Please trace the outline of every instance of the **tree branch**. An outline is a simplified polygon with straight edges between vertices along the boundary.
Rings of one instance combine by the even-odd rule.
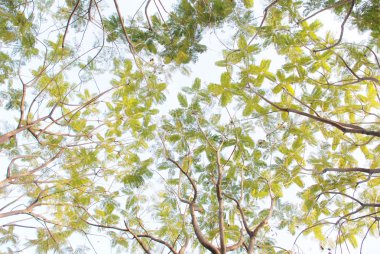
[[[72,12],[71,13],[67,21],[67,23],[64,34],[62,40],[62,48],[64,48],[65,39],[68,32],[69,26],[72,18],[74,14],[79,6],[80,0],[77,0],[77,1]]]
[[[225,254],[226,252],[225,228],[224,223],[224,203],[222,195],[222,191],[221,186],[223,174],[223,167],[221,162],[220,151],[222,145],[217,149],[216,154],[216,158],[217,166],[218,176],[216,184],[216,194],[218,202],[218,220],[219,228],[220,242],[220,246],[221,254]]]
[[[26,125],[18,127],[19,128],[14,129],[14,130],[4,134],[0,136],[0,145],[6,142],[19,133],[35,125],[36,124],[49,118],[51,116],[47,116],[40,118]]]
[[[348,19],[351,14],[352,11],[355,4],[355,0],[351,0],[351,4],[349,10],[346,15],[341,25],[341,30],[340,35],[338,41],[331,45],[325,48],[321,49],[313,50],[315,52],[319,52],[327,50],[332,48],[340,44],[341,41],[343,37],[345,23],[346,23]]]
[[[52,157],[50,159],[39,166],[25,173],[23,173],[16,175],[7,177],[7,178],[0,182],[0,188],[4,186],[5,183],[21,177],[28,176],[35,173],[40,170],[46,167],[52,162],[55,160],[64,152],[65,148],[63,148],[59,150],[59,152]]]
[[[191,222],[192,225],[197,238],[201,245],[203,246],[211,252],[211,253],[216,254],[221,254],[217,247],[215,247],[212,243],[207,240],[201,231],[201,230],[196,217],[195,214],[195,210],[194,208],[195,204],[193,203],[192,202],[189,206],[190,214],[192,219]]]
[[[249,236],[251,236],[253,233],[252,229],[251,231],[250,229],[247,221],[245,215],[244,211],[243,211],[239,201],[236,199],[224,193],[225,196],[230,199],[234,201],[235,202],[241,217],[243,222],[243,225],[245,229]]]
[[[242,245],[243,247],[244,239],[244,235],[241,229],[240,234],[240,238],[238,242],[230,246],[227,246],[226,249],[227,252],[233,251],[241,247]]]
[[[163,240],[153,236],[149,234],[139,234],[135,236],[139,237],[148,238],[154,241],[164,245],[169,249],[172,253],[177,254],[177,253],[172,245],[171,245],[165,241],[163,241]]]
[[[260,230],[266,225],[267,225],[268,221],[272,216],[274,207],[276,202],[275,198],[272,193],[270,189],[269,183],[268,182],[268,186],[271,198],[271,202],[268,215],[257,225],[250,236],[249,244],[248,249],[248,253],[252,254],[254,251],[255,244],[256,242],[256,238]]]
[[[280,1],[281,0],[276,0],[272,2],[265,8],[263,13],[264,13],[263,17],[259,26],[256,33],[255,34],[250,40],[247,45],[249,46],[254,40],[257,36],[259,32],[260,28],[262,28],[263,25],[266,19],[269,9],[273,7],[276,3]]]
[[[380,168],[372,169],[366,168],[362,168],[358,167],[356,168],[325,168],[322,172],[322,174],[328,172],[361,172],[369,174],[375,174],[380,173]]]
[[[351,124],[347,124],[338,122],[321,117],[316,116],[308,113],[303,112],[298,110],[287,108],[282,107],[271,101],[259,93],[255,91],[252,92],[272,106],[277,109],[284,112],[293,113],[307,117],[315,120],[335,127],[340,130],[344,133],[354,133],[372,136],[380,137],[380,131],[374,131],[365,129],[359,126],[358,126]]]
[[[148,0],[145,6],[145,14],[148,24],[149,30],[151,31],[153,30],[152,27],[149,17],[148,12],[148,8],[151,1],[152,0]]]
[[[12,167],[14,164],[16,160],[21,159],[29,158],[38,157],[37,155],[20,155],[13,157],[7,168],[6,178],[9,178],[10,176],[10,174]]]
[[[342,192],[328,191],[326,192],[321,193],[324,194],[330,194],[341,195],[351,199],[352,200],[358,203],[360,206],[365,207],[380,207],[380,203],[364,203],[357,199],[347,194]]]
[[[306,17],[300,21],[298,21],[298,24],[302,23],[302,22],[307,20],[315,16],[320,13],[329,9],[338,7],[347,3],[351,1],[349,0],[343,0],[341,1],[340,1],[324,8],[315,12],[312,14]]]
[[[121,23],[123,33],[129,45],[129,47],[133,55],[135,55],[136,52],[133,44],[128,34],[124,25],[124,22],[118,5],[117,0],[114,0],[114,4],[117,11],[117,12],[119,19],[120,25]]]

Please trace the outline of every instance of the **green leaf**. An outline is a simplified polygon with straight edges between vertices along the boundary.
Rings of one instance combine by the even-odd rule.
[[[254,158],[256,162],[257,161],[261,158],[262,154],[260,150],[255,150],[253,156],[254,154]]]
[[[109,110],[111,111],[115,110],[114,109],[113,105],[109,102],[106,102],[106,104]]]
[[[271,81],[274,82],[276,81],[276,77],[273,73],[267,72],[265,72],[264,76]]]
[[[254,4],[254,0],[243,0],[244,6],[247,8],[252,8]]]
[[[238,40],[238,48],[242,50],[246,48],[247,46],[248,45],[246,40],[244,36],[242,35],[241,35]]]
[[[277,94],[282,91],[283,88],[281,84],[277,85],[272,89],[272,91],[275,95],[276,94]]]
[[[225,60],[218,60],[220,61],[216,61],[215,64],[217,66],[222,67],[226,67],[228,64],[229,63]]]
[[[223,93],[224,89],[221,85],[215,84],[209,84],[208,86],[208,90],[215,95],[219,95]]]
[[[265,60],[265,59],[261,61],[260,65],[260,69],[261,71],[265,71],[269,69],[271,62],[271,60]]]
[[[301,188],[304,188],[304,184],[300,177],[301,176],[297,176],[293,178],[293,182],[298,186]]]
[[[223,74],[222,72],[220,83],[221,81],[221,86],[226,87],[230,87],[230,83],[231,79],[230,74],[228,72],[224,72]]]
[[[353,247],[356,248],[358,247],[358,243],[356,238],[354,234],[349,234],[348,236],[348,240]]]
[[[182,107],[188,107],[188,104],[186,96],[181,93],[178,93],[177,97],[179,102]]]
[[[340,142],[340,139],[337,137],[333,137],[332,148],[333,151],[336,150],[336,149]]]
[[[226,106],[231,102],[233,94],[232,96],[232,93],[229,91],[224,91],[221,96],[220,101],[220,102],[222,106]]]
[[[254,104],[252,102],[248,102],[248,104],[247,102],[243,111],[243,116],[248,116],[252,114],[255,108]]]
[[[368,185],[371,187],[375,187],[380,185],[380,178],[374,178],[368,181]]]
[[[199,90],[201,85],[201,80],[198,78],[197,77],[194,81],[193,86],[192,84],[192,89],[197,90]]]

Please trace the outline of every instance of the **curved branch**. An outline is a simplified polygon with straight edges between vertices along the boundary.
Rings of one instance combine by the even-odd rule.
[[[226,249],[227,252],[233,251],[239,248],[243,245],[244,241],[244,236],[242,230],[240,233],[240,238],[238,242],[230,246],[227,246]]]
[[[189,175],[179,164],[179,163],[171,158],[170,157],[167,151],[165,143],[162,137],[160,136],[161,141],[163,145],[164,153],[164,155],[168,161],[172,162],[186,177],[189,181],[192,187],[194,193],[191,202],[187,201],[188,200],[181,201],[189,205],[189,209],[191,217],[191,224],[194,230],[196,236],[201,245],[208,249],[211,253],[216,254],[220,254],[220,250],[216,247],[210,242],[207,239],[203,234],[198,223],[197,216],[196,218],[195,211],[197,211],[196,201],[197,197],[197,187],[195,182]]]
[[[325,168],[322,172],[322,174],[328,172],[361,172],[369,174],[375,174],[380,173],[380,168],[372,169],[366,168],[362,168],[358,167],[356,168]]]
[[[85,223],[91,226],[100,227],[98,228],[112,229],[116,230],[130,233],[136,240],[143,249],[145,253],[149,254],[151,253],[146,245],[140,240],[138,235],[135,234],[128,226],[126,221],[124,221],[125,228],[121,228],[116,226],[110,226],[99,224],[95,224],[90,222],[86,220],[83,220]]]
[[[254,231],[250,230],[248,223],[245,216],[244,211],[243,211],[239,201],[236,199],[232,197],[227,195],[228,194],[224,194],[226,197],[234,201],[236,204],[238,210],[242,219],[243,225],[245,229],[248,234],[249,235],[251,236],[253,232]]]
[[[117,0],[114,0],[114,4],[117,11],[117,12],[119,19],[120,25],[121,23],[123,33],[129,45],[130,49],[131,50],[133,55],[135,55],[135,49],[133,44],[128,34],[124,25],[124,22],[118,5]]]
[[[2,181],[0,181],[0,188],[3,187],[6,182],[9,182],[15,179],[33,174],[42,169],[46,167],[52,162],[58,158],[64,151],[66,149],[62,148],[60,151],[48,160],[39,166],[27,172],[12,176],[11,175],[7,175],[7,178]]]
[[[7,142],[8,141],[13,137],[14,137],[19,133],[32,127],[40,122],[45,120],[49,118],[51,116],[47,116],[40,118],[28,124],[17,128],[12,131],[11,131],[0,136],[0,145]]]
[[[128,226],[126,221],[124,221],[124,224],[126,228],[125,231],[126,231],[132,234],[132,236],[136,239],[139,244],[143,249],[145,252],[145,253],[149,254],[151,253],[148,248],[139,238]]]
[[[218,250],[218,248],[214,246],[211,242],[209,242],[203,234],[198,223],[197,219],[195,215],[195,210],[194,203],[191,203],[189,206],[190,214],[192,219],[191,222],[192,225],[197,238],[201,245],[205,247],[207,249],[212,253],[214,254],[218,254],[222,253]]]
[[[34,155],[33,154],[29,155],[20,155],[16,156],[13,158],[12,159],[7,168],[6,178],[9,178],[10,176],[10,174],[12,167],[14,164],[16,160],[21,159],[29,158],[38,157],[38,155]]]
[[[338,41],[331,45],[325,48],[321,49],[314,50],[312,51],[316,52],[314,53],[323,51],[328,50],[340,44],[341,41],[343,37],[345,23],[346,23],[348,19],[352,12],[353,8],[355,4],[355,0],[351,0],[351,4],[349,10],[346,15],[341,25],[341,30],[340,35]]]
[[[345,193],[332,191],[328,191],[326,192],[321,193],[324,194],[330,194],[341,195],[351,199],[359,204],[364,208],[365,207],[380,207],[380,203],[364,203],[357,199]]]
[[[148,12],[148,8],[151,1],[152,0],[148,0],[145,6],[145,14],[148,24],[149,30],[151,31],[153,30],[152,27],[149,17]]]
[[[369,46],[365,46],[373,55],[377,64],[377,65],[379,68],[380,70],[380,62],[376,54],[373,50],[373,48],[372,50]]]
[[[253,94],[254,93],[269,104],[275,108],[279,110],[284,112],[293,113],[307,117],[315,120],[319,122],[325,123],[334,127],[340,130],[344,133],[353,133],[366,135],[380,137],[380,131],[378,131],[368,130],[356,125],[337,122],[332,120],[321,117],[316,116],[305,112],[289,108],[286,108],[282,107],[271,101],[259,93],[253,90]]]
[[[353,211],[340,217],[336,222],[335,224],[337,225],[341,222],[340,221],[349,217],[352,215],[359,213],[360,211],[364,209],[364,206],[360,206],[360,207]]]
[[[175,161],[169,157],[169,158],[166,159],[168,160],[174,164],[187,178],[192,186],[194,193],[193,198],[191,202],[191,203],[195,203],[195,201],[197,197],[197,189],[196,185],[194,181],[188,174],[178,163],[178,162]]]
[[[272,2],[264,9],[264,14],[260,24],[258,30],[262,27],[266,19],[269,9],[273,7],[276,3],[280,1],[281,0],[276,0]],[[249,46],[254,40],[257,36],[259,31],[257,31],[255,34],[250,40],[247,45]]]
[[[268,221],[271,217],[272,216],[274,207],[276,202],[274,197],[271,197],[271,202],[268,215],[257,225],[252,233],[252,236],[250,237],[256,237],[261,228],[267,225]]]
[[[360,254],[364,253],[362,251],[365,239],[366,239],[369,232],[372,227],[377,221],[378,220],[374,220],[372,224],[368,227],[368,229],[365,234],[362,240],[360,247]]]
[[[18,72],[19,79],[22,84],[22,94],[20,106],[20,115],[19,122],[17,128],[21,127],[23,119],[24,119],[25,111],[25,105],[26,93],[27,85],[23,80],[20,74],[20,66]]]
[[[309,226],[302,230],[300,232],[295,239],[293,243],[293,247],[295,246],[297,241],[301,236],[302,234],[311,229],[315,227],[327,224],[333,224],[332,222],[326,221],[321,221],[319,222],[318,222],[310,226]]]
[[[218,150],[216,152],[216,158],[217,166],[218,176],[216,184],[216,193],[218,204],[218,222],[219,226],[220,244],[220,249],[222,254],[226,254],[226,245],[224,219],[224,203],[222,193],[222,185],[221,187],[222,181],[223,167],[221,161],[220,150],[222,146],[220,146]]]
[[[342,1],[335,3],[322,9],[317,11],[310,15],[306,17],[300,21],[296,22],[299,24],[311,18],[324,11],[329,10],[329,9],[338,7],[347,3],[351,1],[349,0],[342,0]]]
[[[140,234],[135,236],[139,237],[148,238],[152,240],[153,241],[157,242],[166,246],[172,253],[177,254],[177,252],[175,250],[173,246],[166,242],[161,239],[160,239],[149,234]]]
[[[64,48],[65,39],[68,32],[69,26],[72,18],[74,14],[78,8],[79,6],[80,0],[77,0],[77,1],[72,12],[71,13],[67,21],[67,23],[64,34],[62,40],[62,48]]]
[[[364,203],[357,199],[347,194],[342,192],[328,191],[326,192],[320,193],[323,194],[330,194],[341,195],[351,199],[356,202],[362,206],[364,205]]]

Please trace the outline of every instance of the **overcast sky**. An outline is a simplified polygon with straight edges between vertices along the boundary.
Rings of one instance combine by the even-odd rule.
[[[182,87],[191,85],[195,77],[201,78],[203,84],[219,81],[219,76],[225,69],[217,67],[213,64],[218,60],[222,59],[221,53],[224,48],[222,44],[217,40],[213,31],[207,31],[202,42],[208,47],[208,51],[200,56],[197,62],[190,65],[191,75],[185,75],[178,71],[173,74],[171,79],[167,80],[168,86],[167,101],[162,105],[161,110],[164,113],[178,106],[177,98],[177,94]],[[299,249],[294,249],[294,251],[299,251],[299,253],[312,254],[328,253],[328,249],[321,251],[318,240],[310,240],[310,237],[301,237],[297,242]],[[340,24],[330,12],[325,12],[317,17],[324,23],[329,25],[323,28],[322,32],[330,30],[338,37],[340,29]],[[91,240],[96,249],[99,254],[116,253],[120,253],[110,248],[110,240],[102,236],[92,236]],[[292,248],[295,237],[284,231],[280,232],[274,231],[272,236],[278,239],[278,246],[288,249]],[[123,15],[133,15],[143,1],[119,1]],[[367,239],[365,243],[366,254],[376,254],[380,253],[376,244],[377,239]],[[364,39],[365,35],[360,35],[355,33],[346,27],[344,37],[351,41],[360,41]],[[74,245],[88,244],[84,242],[82,236],[76,240],[74,236],[71,242]],[[273,50],[265,53],[266,59],[278,59]],[[4,111],[0,111],[3,126],[11,116],[4,113]],[[170,0],[162,1],[167,9],[176,1]],[[226,29],[223,31],[215,31],[226,36],[230,32]],[[155,12],[155,6],[151,4],[149,10],[150,14]],[[272,61],[272,66],[275,67],[281,65],[280,59],[279,62]],[[255,1],[255,4],[261,8],[262,1]],[[356,249],[350,253],[360,253]],[[112,4],[110,1],[110,9],[114,9]],[[293,198],[295,193],[289,193]],[[284,197],[287,196],[285,191]],[[189,249],[188,253],[192,253]]]

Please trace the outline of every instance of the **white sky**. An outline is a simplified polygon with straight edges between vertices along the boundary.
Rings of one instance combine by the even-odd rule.
[[[199,60],[195,63],[190,65],[191,73],[189,77],[178,72],[174,73],[171,80],[168,81],[168,89],[167,100],[160,109],[165,112],[178,106],[177,97],[177,93],[185,86],[191,85],[195,77],[201,78],[203,84],[213,82],[219,82],[219,78],[224,69],[213,65],[217,60],[221,60],[223,47],[210,31],[206,33],[202,42],[208,46],[208,51],[199,56]],[[312,254],[328,253],[327,250],[323,251],[319,248],[319,241],[310,239],[310,237],[303,236],[297,242],[299,249],[293,249],[299,253]],[[91,239],[94,246],[99,254],[116,253],[122,253],[110,247],[110,241],[103,236],[96,237],[92,235]],[[322,31],[331,30],[336,37],[340,34],[340,23],[335,20],[329,11],[317,16],[321,21],[329,25],[324,27]],[[277,245],[288,249],[292,248],[295,237],[284,231],[273,233],[278,241]],[[123,15],[131,15],[137,10],[142,1],[119,1],[119,2]],[[376,254],[380,253],[378,245],[378,239],[368,238],[365,243],[366,254]],[[356,34],[346,26],[344,37],[351,41],[360,41],[367,36]],[[0,127],[4,129],[7,119],[11,117],[9,113],[5,113],[0,106],[0,113],[1,117]],[[70,241],[74,245],[87,244],[82,235],[78,240],[74,239]],[[279,58],[273,52],[265,52],[265,58],[270,59],[274,59]],[[172,0],[168,1],[162,1],[166,7],[177,1]],[[152,13],[155,12],[153,3],[148,10]],[[294,193],[286,193],[285,191],[284,196],[288,196],[295,197]],[[262,2],[256,1],[255,6],[262,4]],[[355,250],[350,253],[359,253],[359,250]],[[30,250],[22,253],[34,253]],[[109,4],[112,10],[113,8],[111,1]],[[272,62],[272,65],[276,66],[277,62]],[[6,172],[2,168],[0,172]],[[228,30],[223,32],[228,34]],[[93,251],[89,249],[89,254]],[[191,253],[190,249],[187,253]]]

